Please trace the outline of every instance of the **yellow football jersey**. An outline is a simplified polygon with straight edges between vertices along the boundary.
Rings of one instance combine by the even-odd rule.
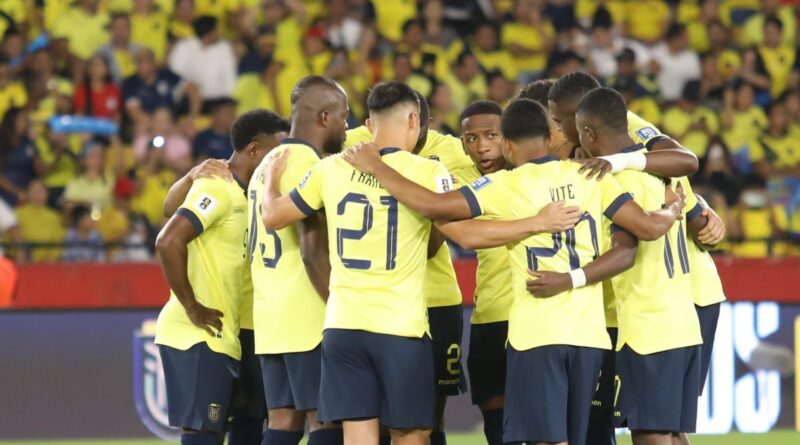
[[[428,260],[425,281],[425,294],[427,307],[438,307],[458,305],[462,303],[462,298],[453,266],[450,251],[447,245],[443,244],[434,257]],[[417,155],[441,162],[450,173],[466,168],[474,168],[471,159],[464,153],[460,139],[429,130],[427,140],[425,145]],[[347,148],[372,140],[372,136],[367,126],[361,126],[347,131],[347,138],[343,147]],[[457,183],[457,179],[451,177],[454,183]]]
[[[507,321],[510,308],[513,301],[513,293],[511,284],[513,280],[510,265],[509,252],[506,246],[476,250],[478,261],[476,273],[476,286],[474,296],[474,308],[471,318],[471,324],[480,324]],[[469,169],[462,169],[452,172],[457,182],[466,185],[478,180],[482,175],[474,165]]]
[[[549,155],[529,162],[510,171],[501,171],[483,177],[460,189],[469,203],[474,216],[483,215],[498,219],[511,220],[533,216],[542,208],[551,202],[565,200],[567,205],[577,205],[585,212],[574,229],[554,234],[538,234],[508,245],[513,278],[512,285],[514,297],[509,316],[509,343],[518,351],[542,346],[556,344],[611,349],[611,343],[606,328],[602,287],[600,283],[569,290],[550,298],[534,298],[527,292],[528,269],[564,272],[580,268],[597,258],[608,234],[602,230],[602,218],[611,218],[618,208],[631,199],[612,176],[607,176],[600,181],[588,180],[578,172],[580,164],[570,161],[558,161],[555,156]]]
[[[618,329],[617,351],[627,344],[639,354],[649,354],[702,343],[700,329],[692,298],[692,288],[685,227],[683,221],[678,221],[666,235],[654,241],[639,241],[634,267],[611,279],[617,303]],[[659,210],[665,202],[665,187],[660,179],[643,172],[625,170],[615,176],[624,189],[630,192],[636,201],[644,210]],[[696,204],[688,182],[683,184],[687,199],[686,206],[692,210]]]
[[[188,278],[197,301],[207,307],[223,312],[221,337],[210,336],[205,330],[196,326],[189,320],[184,308],[173,293],[159,315],[156,328],[156,343],[185,351],[200,342],[205,342],[212,351],[225,354],[237,360],[241,359],[241,350],[238,337],[240,326],[240,311],[245,290],[244,279],[247,275],[245,236],[247,225],[247,202],[242,185],[217,178],[195,180],[177,214],[188,218],[199,235],[188,244]]]
[[[319,163],[290,195],[300,210],[307,214],[326,208],[332,270],[330,284],[330,293],[325,323],[325,328],[355,329],[377,333],[416,338],[423,336],[428,330],[424,285],[427,251],[431,222],[398,202],[389,194],[373,176],[358,172],[340,156],[330,156]],[[450,190],[451,180],[448,172],[440,163],[394,148],[381,149],[384,162],[411,180],[427,188],[440,192]]]
[[[257,354],[271,354],[310,351],[321,343],[326,304],[311,283],[301,256],[299,234],[294,224],[277,231],[265,229],[260,215],[263,196],[263,170],[269,157],[265,157],[251,179],[248,189],[248,241],[251,273],[254,287],[254,305],[255,349]],[[320,159],[317,151],[306,143],[298,139],[285,139],[272,153],[288,151],[290,155],[286,171],[282,177],[280,187],[282,193],[287,193],[308,174],[311,169]]]

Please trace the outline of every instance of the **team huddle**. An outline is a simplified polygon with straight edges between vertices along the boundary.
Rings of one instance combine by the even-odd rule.
[[[586,73],[574,72],[554,81],[540,80],[527,85],[505,109],[491,101],[476,101],[461,112],[461,139],[428,130],[430,111],[424,97],[400,81],[376,84],[367,98],[369,117],[364,126],[347,130],[347,93],[332,79],[313,75],[298,82],[292,93],[291,123],[264,109],[242,114],[230,129],[235,152],[228,161],[205,161],[172,186],[163,209],[170,219],[155,242],[172,295],[158,318],[156,336],[166,382],[169,424],[182,429],[181,444],[197,445],[228,444],[297,445],[307,429],[310,445],[445,445],[444,415],[447,397],[468,391],[482,413],[487,444],[615,444],[615,427],[630,427],[635,445],[688,444],[687,433],[694,433],[698,400],[708,369],[720,304],[725,298],[709,249],[725,236],[720,220],[692,190],[687,178],[697,170],[696,156],[628,110],[622,97]],[[478,270],[465,378],[461,365],[462,300],[446,239],[478,253]]]

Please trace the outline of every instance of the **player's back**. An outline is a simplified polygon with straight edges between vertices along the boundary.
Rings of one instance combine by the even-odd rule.
[[[499,216],[505,219],[518,219],[533,216],[548,203],[564,200],[565,204],[578,206],[585,213],[573,229],[560,233],[535,235],[509,246],[513,277],[514,299],[509,316],[509,341],[517,351],[550,344],[563,344],[609,349],[610,341],[606,332],[601,285],[597,284],[567,291],[550,298],[532,298],[524,285],[529,270],[567,272],[584,266],[599,256],[599,249],[607,235],[601,230],[603,214],[611,214],[629,199],[611,177],[598,182],[590,181],[577,172],[581,165],[570,161],[557,161],[555,157],[549,156],[535,160],[510,171],[501,171],[479,179],[470,186],[480,198],[480,190],[492,188],[492,183],[498,183],[495,191],[480,201],[484,214]]]
[[[187,245],[187,274],[196,300],[207,307],[219,310],[225,314],[221,336],[217,338],[209,337],[204,330],[191,323],[183,307],[172,292],[169,301],[162,310],[158,318],[156,343],[184,350],[202,341],[206,341],[210,349],[239,359],[241,352],[238,339],[239,325],[239,316],[245,289],[245,280],[248,274],[245,256],[246,252],[242,241],[247,227],[246,206],[242,185],[235,181],[228,182],[218,178],[196,180],[176,215],[188,218],[199,235]]]
[[[639,241],[634,267],[610,280],[617,300],[619,329],[618,350],[627,344],[638,353],[647,354],[701,343],[698,321],[693,304],[685,225],[677,221],[665,235],[654,241]],[[647,173],[627,170],[615,176],[621,185],[632,194],[636,202],[645,210],[651,211],[661,209],[666,199],[664,182],[660,179]],[[693,195],[685,182],[688,208],[694,206]]]
[[[299,207],[308,213],[324,206],[326,210],[332,271],[325,328],[355,329],[408,337],[421,337],[427,329],[426,310],[423,287],[431,222],[398,202],[389,194],[373,176],[357,171],[339,156],[323,159],[291,195]],[[450,189],[450,177],[439,163],[393,148],[385,148],[380,151],[384,162],[411,180],[432,190],[442,191]]]
[[[257,168],[248,187],[248,241],[250,263],[253,285],[253,323],[256,331],[255,340],[256,354],[269,354],[310,351],[321,342],[325,307],[324,302],[313,286],[306,272],[300,249],[300,236],[294,224],[280,230],[266,230],[261,217],[261,208],[263,196],[263,171],[269,159],[268,155]],[[290,154],[286,171],[281,179],[280,189],[282,193],[287,193],[302,180],[319,160],[319,156],[313,148],[300,141],[285,140],[273,151],[277,153],[287,150]]]

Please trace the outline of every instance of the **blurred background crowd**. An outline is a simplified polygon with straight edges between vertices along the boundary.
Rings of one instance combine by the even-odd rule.
[[[364,120],[368,87],[383,79],[400,79],[425,95],[431,104],[433,130],[458,135],[460,111],[472,101],[487,98],[505,105],[521,85],[538,78],[557,77],[574,70],[586,70],[623,94],[633,110],[697,154],[702,163],[693,183],[726,222],[730,240],[720,250],[736,256],[759,257],[797,254],[800,231],[800,60],[797,49],[798,8],[795,1],[767,0],[74,0],[0,0],[0,224],[6,255],[18,261],[146,261],[152,259],[151,242],[163,222],[162,202],[172,182],[206,158],[228,158],[232,151],[227,131],[238,114],[262,106],[288,117],[293,83],[310,73],[329,76],[340,82],[349,94],[352,128]]]

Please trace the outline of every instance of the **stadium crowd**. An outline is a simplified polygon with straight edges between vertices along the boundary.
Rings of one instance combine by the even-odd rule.
[[[338,80],[350,96],[350,127],[360,126],[366,116],[365,101],[370,86],[384,79],[402,80],[427,97],[432,110],[432,130],[459,135],[458,115],[470,102],[486,98],[505,106],[520,87],[534,79],[586,70],[623,94],[631,109],[694,152],[702,163],[692,182],[727,223],[730,242],[720,248],[738,256],[759,257],[797,254],[792,236],[800,233],[800,60],[797,51],[797,12],[792,1],[760,0],[421,0],[5,0],[0,2],[0,221],[8,256],[29,261],[140,261],[152,258],[152,241],[165,220],[161,206],[171,184],[205,158],[227,159],[233,151],[228,131],[237,114],[263,107],[288,117],[291,89],[298,80],[313,73]],[[116,131],[65,128],[52,118],[65,115],[96,118],[98,124],[112,122]]]

